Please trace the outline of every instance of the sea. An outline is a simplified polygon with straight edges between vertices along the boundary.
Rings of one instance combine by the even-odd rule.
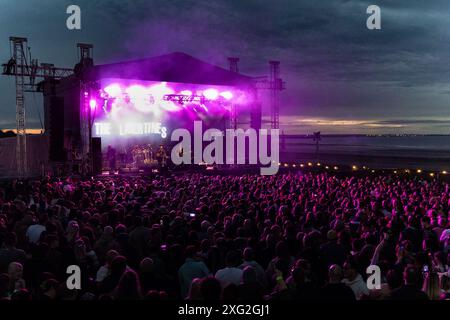
[[[374,168],[410,168],[450,171],[450,135],[379,135],[375,136],[365,135],[322,135],[318,144],[318,148],[312,136],[286,136],[280,138],[280,158],[284,161],[296,162],[301,161],[320,161],[324,163],[337,164],[370,166]]]

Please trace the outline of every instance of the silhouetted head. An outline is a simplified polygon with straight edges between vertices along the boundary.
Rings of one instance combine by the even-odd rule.
[[[213,277],[207,277],[202,280],[201,285],[201,291],[203,299],[203,300],[208,301],[219,301],[219,300],[221,296],[221,286],[220,281]]]

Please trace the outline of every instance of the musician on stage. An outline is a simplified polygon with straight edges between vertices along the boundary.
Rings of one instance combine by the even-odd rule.
[[[165,150],[163,145],[161,144],[159,147],[159,148],[156,153],[156,158],[158,162],[159,167],[162,168],[167,166],[167,158],[168,158],[166,150]]]
[[[113,147],[109,145],[107,151],[107,158],[109,162],[110,171],[112,172],[116,170],[116,151]]]

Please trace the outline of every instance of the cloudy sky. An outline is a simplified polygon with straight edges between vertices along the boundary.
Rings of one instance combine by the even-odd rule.
[[[446,0],[330,0],[322,1],[300,0],[129,0],[0,0],[0,62],[6,62],[10,56],[8,37],[12,35],[28,37],[34,58],[60,66],[73,67],[77,59],[76,42],[94,43],[94,62],[99,64],[181,51],[224,67],[228,56],[240,56],[240,72],[255,76],[266,75],[268,71],[268,60],[281,60],[281,73],[288,89],[282,93],[281,121],[283,130],[293,133],[309,133],[316,129],[326,133],[450,133],[450,1]],[[0,80],[0,128],[14,128],[14,79],[2,76]],[[66,7],[71,4],[80,5],[82,13],[82,31],[73,31],[66,29]],[[29,94],[27,98],[28,122],[30,127],[39,127],[40,94]],[[381,7],[381,30],[366,29],[367,7],[373,3]],[[270,115],[266,105],[265,112]]]

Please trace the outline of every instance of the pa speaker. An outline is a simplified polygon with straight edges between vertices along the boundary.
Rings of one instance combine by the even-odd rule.
[[[51,97],[48,111],[49,113],[49,157],[51,161],[56,161],[60,162],[65,161],[66,156],[64,148],[64,98],[60,97]]]
[[[101,138],[97,137],[92,137],[92,141],[93,165],[93,173],[96,175],[101,174],[102,168],[102,161],[101,142]]]

